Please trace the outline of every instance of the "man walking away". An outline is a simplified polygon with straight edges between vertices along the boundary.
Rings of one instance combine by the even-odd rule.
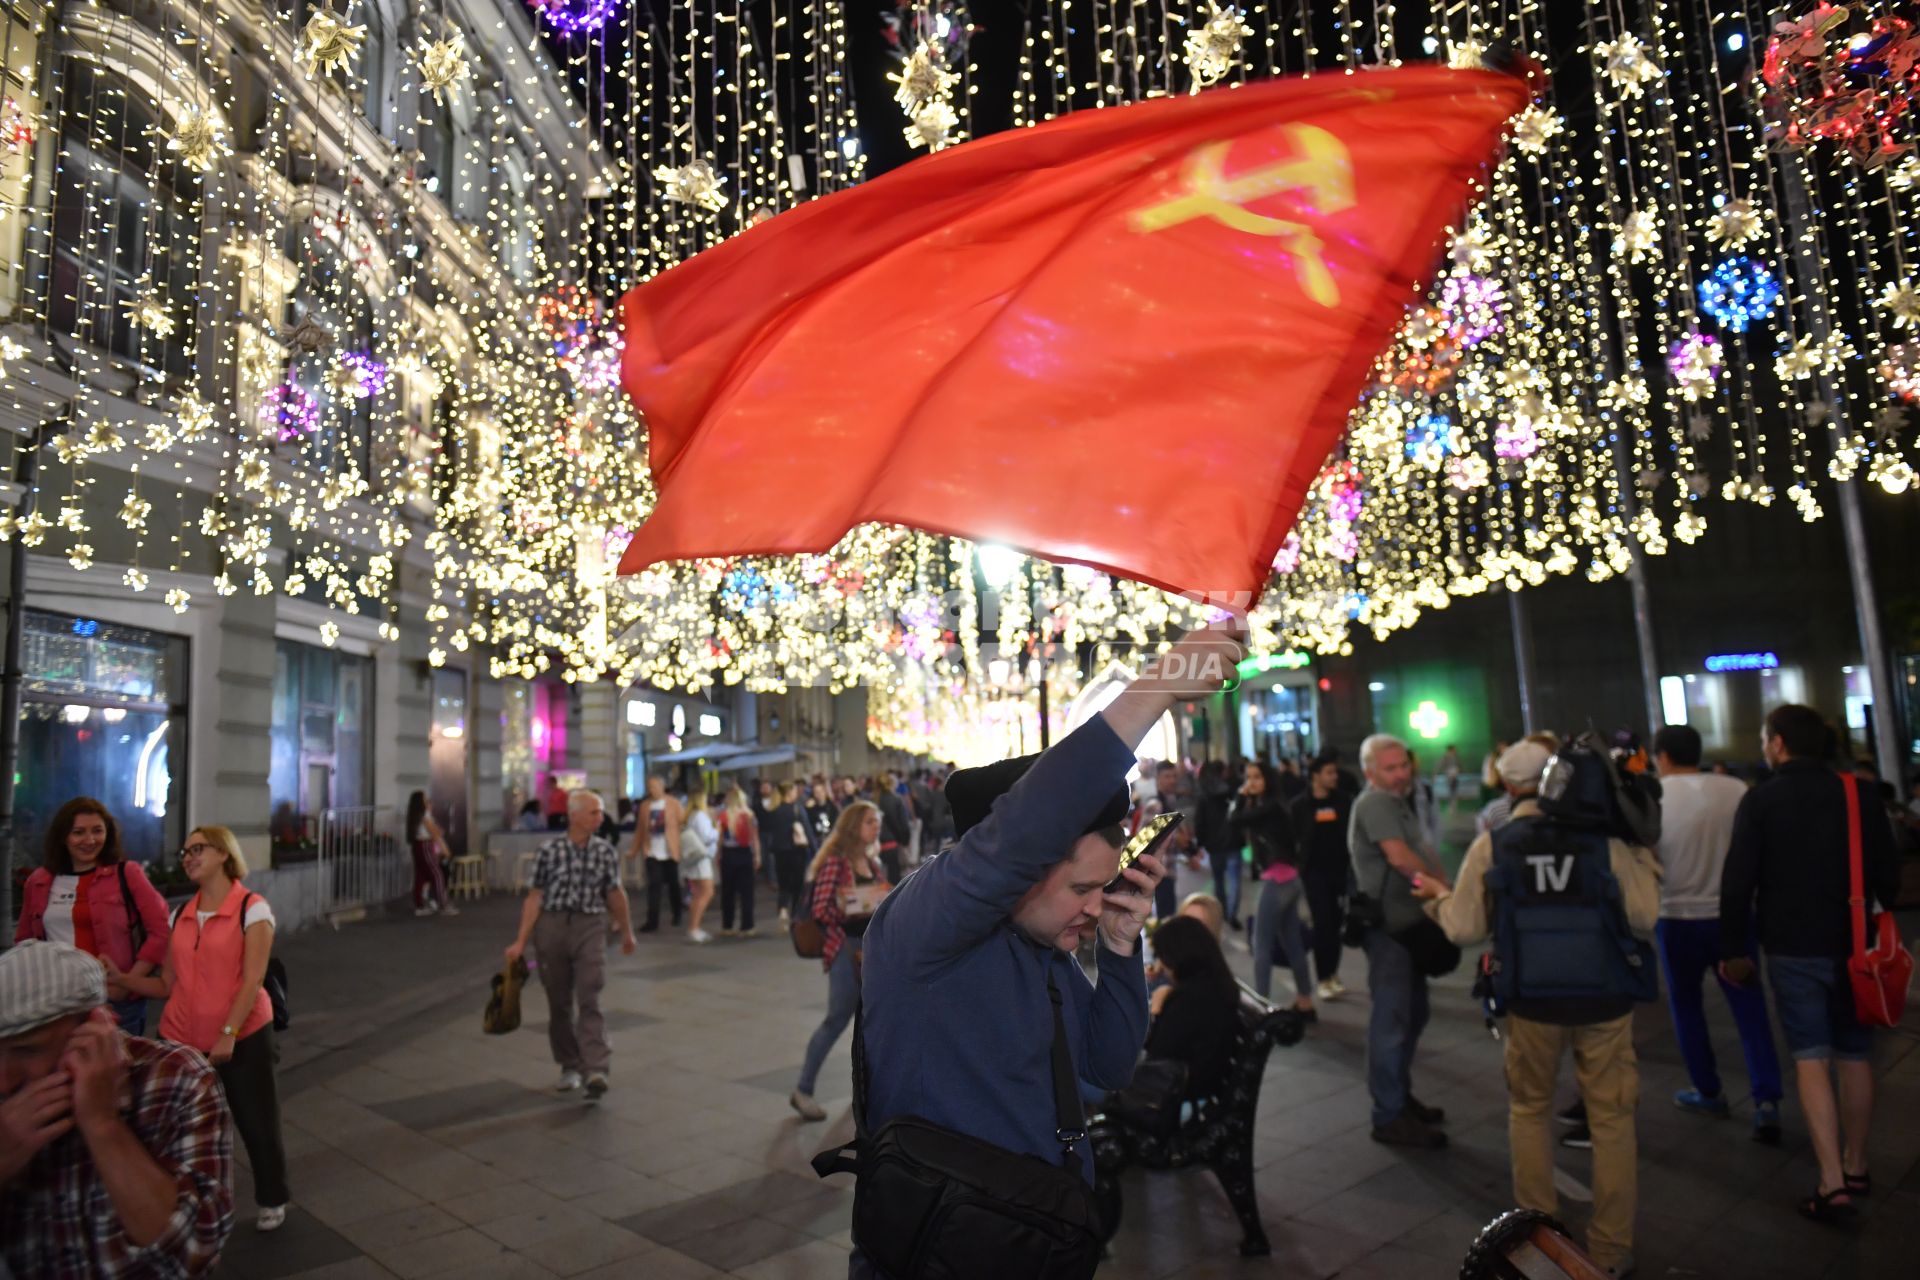
[[[1312,945],[1318,980],[1316,994],[1320,1000],[1333,1000],[1347,992],[1338,975],[1343,947],[1344,902],[1351,874],[1346,840],[1353,802],[1339,791],[1339,764],[1333,757],[1321,756],[1311,763],[1307,792],[1294,800],[1291,818],[1296,839],[1305,846],[1303,876],[1312,925]]]
[[[1411,1065],[1429,1013],[1427,978],[1415,968],[1410,950],[1393,936],[1422,922],[1422,909],[1410,890],[1413,878],[1422,877],[1447,885],[1432,848],[1424,844],[1408,797],[1413,784],[1412,762],[1405,742],[1391,735],[1375,734],[1361,744],[1361,763],[1368,785],[1355,802],[1350,817],[1349,848],[1356,890],[1380,905],[1380,922],[1367,930],[1363,943],[1369,966],[1370,1013],[1367,1044],[1367,1074],[1372,1103],[1372,1136],[1375,1141],[1396,1145],[1434,1148],[1446,1146],[1442,1110],[1423,1104],[1412,1095]]]
[[[622,954],[633,954],[637,944],[620,875],[619,855],[613,846],[595,834],[604,812],[603,800],[593,791],[579,790],[569,795],[567,831],[538,849],[516,939],[504,950],[508,963],[520,959],[531,939],[538,956],[540,977],[548,999],[550,1048],[561,1071],[557,1089],[568,1093],[585,1083],[588,1098],[597,1099],[607,1091],[611,1054],[599,1001],[604,984],[607,919],[609,913],[620,935]]]
[[[903,871],[903,853],[910,845],[912,836],[910,820],[905,800],[897,793],[895,776],[889,772],[883,772],[878,777],[872,801],[880,812],[882,823],[879,852],[890,884],[900,884]]]
[[[1587,1242],[1595,1261],[1613,1277],[1632,1274],[1632,1226],[1637,1195],[1635,1113],[1639,1080],[1632,1038],[1632,1003],[1657,996],[1652,947],[1644,940],[1658,919],[1660,871],[1652,851],[1610,837],[1611,781],[1604,759],[1581,746],[1560,753],[1545,806],[1537,794],[1550,757],[1540,744],[1524,740],[1501,755],[1495,766],[1513,802],[1512,819],[1498,831],[1479,835],[1469,848],[1453,892],[1422,879],[1414,893],[1435,900],[1426,908],[1454,942],[1465,946],[1493,934],[1492,978],[1495,997],[1508,1014],[1505,1066],[1510,1098],[1509,1133],[1515,1199],[1521,1207],[1554,1215],[1557,1207],[1549,1114],[1561,1058],[1570,1046],[1592,1133],[1594,1211]]]
[[[215,1071],[194,1049],[121,1033],[107,1004],[107,972],[96,958],[67,944],[27,940],[0,957],[0,1272],[28,1280],[201,1276],[211,1271],[231,1230],[233,1175],[229,1115]]]
[[[1735,814],[1747,792],[1737,779],[1701,772],[1702,739],[1690,725],[1672,725],[1662,728],[1654,738],[1655,759],[1663,788],[1662,825],[1658,849],[1664,874],[1657,937],[1678,1044],[1693,1087],[1675,1093],[1675,1106],[1703,1115],[1723,1117],[1729,1114],[1709,1035],[1701,985],[1720,955],[1721,876],[1731,841]],[[1777,1144],[1781,1137],[1779,1107],[1783,1083],[1763,991],[1758,982],[1741,987],[1715,973],[1737,1025],[1754,1103],[1752,1126],[1754,1140]]]
[[[1847,966],[1853,935],[1853,912],[1867,910],[1867,902],[1851,904],[1849,819],[1845,787],[1856,791],[1865,890],[1884,905],[1897,897],[1900,876],[1888,822],[1869,788],[1850,775],[1838,775],[1823,762],[1832,755],[1833,733],[1815,710],[1790,703],[1774,709],[1765,720],[1762,754],[1775,773],[1745,795],[1736,813],[1730,848],[1721,881],[1720,926],[1721,974],[1735,983],[1751,983],[1754,912],[1786,1044],[1795,1062],[1797,1088],[1819,1165],[1818,1188],[1797,1204],[1801,1214],[1823,1223],[1848,1218],[1871,1186],[1866,1160],[1873,1099],[1872,1034],[1855,1015]]]

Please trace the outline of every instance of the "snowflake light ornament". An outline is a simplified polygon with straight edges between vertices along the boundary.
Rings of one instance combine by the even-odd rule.
[[[175,153],[182,164],[201,174],[210,173],[221,158],[232,154],[232,148],[227,139],[224,125],[205,108],[195,105],[184,108],[167,140],[167,149]]]
[[[432,92],[437,102],[445,100],[443,95],[458,91],[469,74],[463,35],[457,33],[446,39],[430,42],[424,41],[417,47],[415,61],[424,87]]]
[[[695,159],[680,167],[660,166],[654,170],[653,177],[664,185],[664,198],[670,202],[686,204],[711,212],[724,208],[728,198],[723,190],[724,180],[706,159]]]
[[[1654,255],[1658,247],[1661,225],[1658,213],[1650,209],[1636,209],[1623,220],[1614,243],[1615,254],[1626,257],[1629,262],[1639,263]]]
[[[958,126],[958,117],[952,106],[944,101],[933,101],[925,104],[914,114],[909,125],[903,131],[910,145],[927,147],[929,151],[938,151],[950,143],[952,131]]]
[[[1537,104],[1531,104],[1512,120],[1513,143],[1523,153],[1538,156],[1546,153],[1553,138],[1564,132],[1564,121],[1559,115],[1543,109]]]
[[[1706,233],[1708,240],[1717,246],[1730,251],[1739,249],[1761,236],[1763,229],[1762,215],[1751,200],[1742,198],[1727,201],[1708,219]]]
[[[1626,98],[1637,98],[1643,95],[1645,85],[1659,79],[1664,73],[1648,54],[1648,46],[1630,31],[1613,40],[1595,45],[1595,52],[1603,76]]]
[[[323,76],[348,63],[355,57],[366,34],[365,26],[352,26],[335,17],[330,10],[323,9],[311,18],[304,29],[296,49],[296,59],[303,64],[309,77]]]
[[[1242,43],[1254,33],[1238,8],[1231,6],[1223,8],[1211,0],[1206,21],[1189,31],[1184,44],[1184,60],[1195,81],[1193,93],[1224,79],[1238,60]]]
[[[143,276],[136,286],[139,290],[133,298],[122,302],[128,313],[128,323],[136,328],[143,329],[164,340],[176,330],[177,323],[169,313],[164,298],[153,288],[149,277]]]
[[[911,115],[920,104],[947,97],[959,77],[944,65],[941,52],[930,41],[923,41],[903,62],[899,73],[889,73],[888,79],[896,85],[894,97],[897,104]]]
[[[1724,370],[1724,347],[1719,338],[1693,328],[1670,346],[1668,358],[1668,368],[1676,388],[1685,400],[1694,402],[1712,394],[1717,380]]]
[[[22,359],[27,353],[27,348],[6,335],[0,334],[0,378],[4,378],[7,372],[6,365],[8,361]]]
[[[1910,281],[1903,279],[1886,285],[1876,300],[1876,305],[1889,312],[1894,327],[1903,329],[1920,327],[1920,294]]]

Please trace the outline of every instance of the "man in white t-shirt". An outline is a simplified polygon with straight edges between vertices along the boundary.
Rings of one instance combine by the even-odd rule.
[[[1754,1103],[1753,1134],[1755,1141],[1780,1142],[1781,1071],[1761,985],[1735,986],[1717,974],[1722,870],[1730,847],[1735,812],[1747,790],[1737,779],[1701,771],[1702,742],[1698,732],[1685,724],[1662,727],[1653,743],[1663,793],[1658,851],[1664,870],[1661,913],[1656,932],[1679,1046],[1693,1087],[1675,1093],[1675,1106],[1700,1114],[1724,1118],[1729,1113],[1707,1028],[1702,993],[1704,975],[1712,969],[1732,1011],[1740,1036]]]

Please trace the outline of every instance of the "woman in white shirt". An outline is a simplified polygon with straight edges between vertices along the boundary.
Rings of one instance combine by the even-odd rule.
[[[711,942],[711,935],[701,928],[704,913],[714,897],[714,880],[719,838],[718,827],[709,808],[709,798],[703,787],[696,784],[691,791],[686,805],[681,840],[680,874],[689,889],[689,941],[699,945]]]

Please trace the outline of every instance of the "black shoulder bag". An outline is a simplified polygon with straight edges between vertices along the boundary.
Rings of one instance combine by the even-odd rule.
[[[820,1153],[811,1163],[820,1177],[847,1171],[857,1176],[852,1233],[856,1245],[892,1280],[1088,1280],[1100,1261],[1101,1239],[1095,1202],[1074,1144],[1085,1136],[1085,1122],[1067,1042],[1061,997],[1048,964],[1048,991],[1053,1011],[1052,1074],[1058,1138],[1064,1150],[1060,1164],[1018,1153],[915,1117],[897,1117],[870,1133],[866,1123],[866,1069],[860,1014],[856,1010],[853,1052],[855,1142]]]
[[[117,872],[123,907],[127,917],[129,933],[135,964],[139,963],[139,953],[145,944],[147,933],[137,905],[128,887],[126,864],[124,858],[117,863]]]
[[[1437,923],[1424,914],[1418,922],[1390,934],[1391,939],[1410,953],[1416,973],[1429,978],[1443,977],[1455,970],[1463,957],[1460,948],[1452,942]],[[1385,891],[1392,868],[1390,863],[1383,867],[1379,897],[1356,893],[1352,896],[1343,931],[1343,944],[1352,947],[1365,947],[1365,933],[1385,926],[1384,903]]]

